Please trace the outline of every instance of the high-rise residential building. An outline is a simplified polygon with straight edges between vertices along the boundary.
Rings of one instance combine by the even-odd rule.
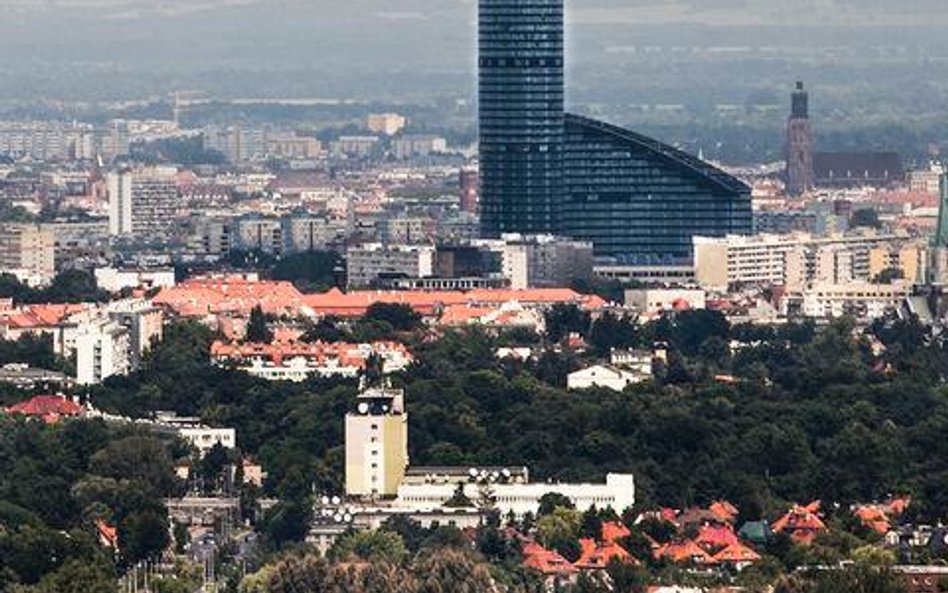
[[[475,169],[462,169],[459,173],[459,189],[460,207],[461,211],[470,214],[477,214],[478,207],[479,172]]]
[[[34,224],[5,223],[0,226],[0,272],[11,274],[30,285],[35,286],[48,283],[55,276],[55,237],[50,230]]]
[[[176,179],[177,169],[173,167],[156,167],[131,171],[129,170],[111,173],[106,177],[109,196],[109,230],[111,236],[132,236],[139,240],[162,243],[168,240],[174,227],[174,217],[177,209],[178,193]]]
[[[787,193],[792,196],[800,196],[814,187],[815,181],[812,132],[809,117],[809,98],[802,82],[797,82],[795,90],[792,95],[791,115],[788,121],[786,147],[786,171]]]
[[[133,175],[131,171],[122,171],[108,174],[106,179],[109,199],[109,234],[113,236],[130,235],[132,231],[132,185]]]
[[[348,496],[373,498],[395,496],[408,466],[408,421],[404,403],[404,391],[397,389],[382,387],[368,389],[359,395],[355,409],[345,416],[345,476],[346,492]]]
[[[236,224],[236,233],[237,245],[242,249],[248,251],[257,251],[277,255],[282,254],[284,249],[284,229],[280,218],[267,218],[255,216],[239,219]]]
[[[562,157],[564,117],[564,31],[563,0],[479,0],[479,113],[482,233],[487,237],[499,237],[502,233],[519,232],[533,234],[554,232],[562,182]]]

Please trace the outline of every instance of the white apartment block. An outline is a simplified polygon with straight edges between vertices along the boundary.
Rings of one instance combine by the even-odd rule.
[[[604,483],[574,483],[570,484],[550,483],[495,483],[486,487],[495,501],[495,508],[503,516],[512,513],[520,518],[529,512],[535,516],[539,510],[540,500],[545,494],[556,493],[566,496],[574,503],[576,509],[582,512],[594,506],[599,509],[610,508],[620,513],[635,504],[635,484],[633,475],[609,473]],[[397,507],[422,511],[441,507],[454,496],[458,484],[405,482],[398,489],[398,496],[395,503]],[[463,484],[465,494],[471,501],[479,501],[484,487],[476,482],[470,481]]]
[[[87,124],[65,124],[54,122],[8,121],[0,123],[0,154],[18,157],[29,157],[42,161],[69,160],[73,159],[85,160],[93,158],[95,153],[95,133],[93,127]]]
[[[107,176],[107,185],[109,197],[109,231],[112,236],[123,236],[133,235],[141,239],[162,241],[168,239],[175,224],[174,219],[178,204],[178,191],[176,181],[177,169],[173,167],[155,167],[152,168],[111,173]]]
[[[80,324],[77,328],[75,347],[76,357],[77,382],[81,385],[97,384],[111,376],[127,374],[131,369],[131,337],[128,329],[116,321],[100,319],[89,323]]]
[[[912,295],[912,283],[898,282],[890,284],[874,284],[866,282],[854,282],[846,284],[817,284],[803,290],[801,294],[790,298],[786,306],[798,308],[802,316],[816,318],[832,318],[848,315],[869,319],[879,318],[889,311],[900,307],[906,298]]]
[[[55,238],[53,233],[40,225],[28,224],[5,223],[0,225],[0,272],[13,275],[30,286],[40,286],[49,283],[55,275]]]
[[[426,278],[434,275],[436,252],[434,246],[422,245],[399,245],[365,244],[347,250],[348,286],[352,288],[359,287],[369,287],[381,279],[404,278]]]
[[[733,285],[784,286],[790,292],[798,292],[813,284],[844,283],[870,280],[895,260],[904,273],[912,281],[921,271],[925,243],[904,234],[881,234],[866,232],[824,237],[816,237],[808,234],[737,236],[733,235],[721,238],[695,237],[693,241],[695,252],[695,272],[697,283],[705,289],[724,290]]]
[[[408,159],[416,157],[422,157],[437,154],[442,154],[447,152],[447,142],[445,138],[437,136],[425,135],[405,135],[392,141],[392,151],[396,159]]]

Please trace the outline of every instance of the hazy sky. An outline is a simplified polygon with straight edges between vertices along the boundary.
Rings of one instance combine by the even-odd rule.
[[[948,3],[944,0],[566,0],[573,21],[583,23],[650,22],[655,23],[749,24],[783,22],[850,24],[931,24],[933,16],[939,20],[948,15]],[[272,11],[273,18],[279,18],[285,9],[293,5],[319,9],[329,19],[358,14],[375,18],[435,20],[447,14],[467,15],[473,13],[475,0],[0,0],[0,7],[7,13],[61,15],[65,14],[82,18],[109,18],[118,19],[160,15],[177,16],[212,10],[227,10],[246,5],[265,5]]]

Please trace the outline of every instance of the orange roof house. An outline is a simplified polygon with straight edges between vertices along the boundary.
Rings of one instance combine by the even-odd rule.
[[[692,563],[698,565],[710,565],[716,562],[714,558],[710,555],[696,543],[691,540],[684,539],[671,542],[660,547],[655,553],[656,558],[664,558],[676,563]]]
[[[749,564],[759,561],[761,558],[759,554],[749,547],[739,542],[737,542],[720,551],[714,556],[714,560],[719,563],[732,565],[740,568]]]
[[[776,533],[788,533],[793,541],[803,544],[811,544],[817,535],[827,529],[825,524],[819,516],[820,502],[816,501],[804,507],[796,505],[772,525],[772,530]]]
[[[716,516],[721,522],[726,523],[733,524],[736,520],[739,514],[739,510],[734,505],[727,501],[715,501],[710,505],[708,510]]]
[[[853,511],[854,515],[867,527],[878,533],[883,534],[887,533],[892,527],[893,520],[903,514],[910,503],[910,498],[898,497],[881,504],[869,504],[856,507]]]
[[[581,570],[598,570],[605,569],[612,561],[616,561],[624,563],[638,564],[638,561],[629,554],[626,550],[616,543],[598,544],[593,540],[588,538],[580,539],[582,551],[580,558],[574,563],[575,567]]]
[[[61,418],[82,416],[86,413],[84,407],[62,396],[41,395],[6,408],[7,414],[17,414],[40,419],[49,424],[57,423]]]
[[[524,541],[522,547],[522,552],[524,559],[523,564],[525,567],[533,569],[545,576],[572,577],[579,571],[571,563],[556,552],[547,549],[533,541]]]
[[[730,525],[703,525],[700,529],[698,535],[693,541],[706,550],[719,550],[739,543],[739,539]]]
[[[609,521],[602,524],[602,541],[606,543],[615,543],[622,539],[631,536],[632,532],[621,522],[617,521]]]

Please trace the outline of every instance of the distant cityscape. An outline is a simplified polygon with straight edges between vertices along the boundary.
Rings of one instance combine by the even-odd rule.
[[[948,587],[948,467],[943,442],[948,420],[948,290],[948,171],[934,143],[903,153],[884,136],[825,144],[815,112],[836,88],[790,75],[778,107],[744,109],[774,132],[754,159],[720,159],[624,124],[678,109],[625,105],[636,117],[614,119],[614,106],[573,105],[564,0],[479,0],[476,100],[444,98],[439,105],[300,98],[225,98],[203,90],[172,90],[160,97],[115,101],[107,116],[61,118],[76,105],[42,103],[0,122],[0,471],[0,590],[15,593],[300,593],[323,591],[422,593],[694,593],[715,591],[939,593]]]

